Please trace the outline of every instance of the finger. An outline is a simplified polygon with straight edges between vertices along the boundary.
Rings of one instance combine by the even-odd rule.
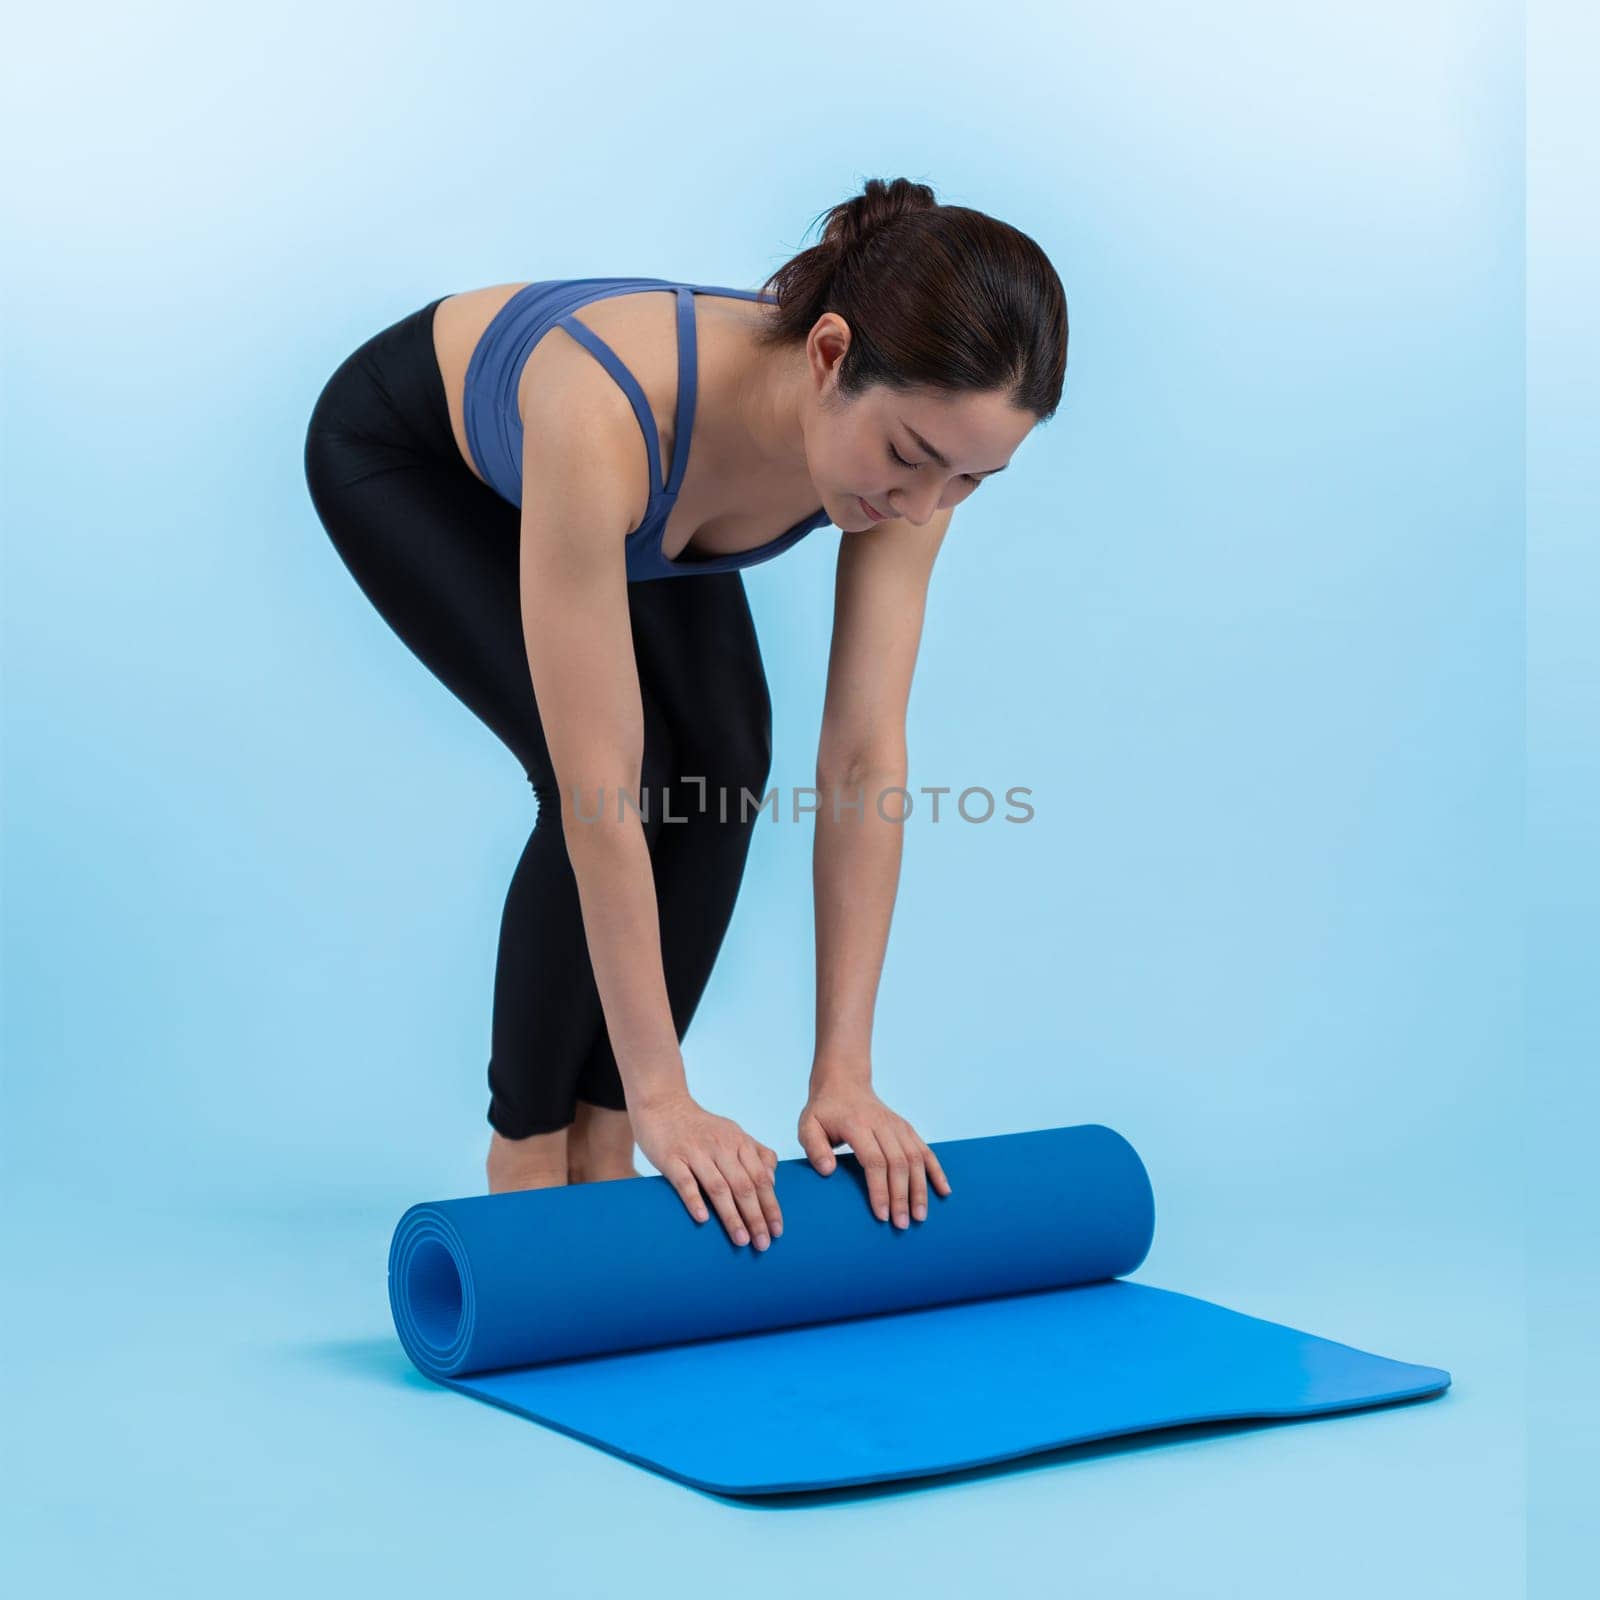
[[[820,1122],[815,1116],[806,1116],[799,1125],[798,1133],[803,1149],[816,1171],[823,1175],[828,1175],[835,1169],[836,1159],[830,1142]]]
[[[909,1165],[905,1151],[900,1143],[885,1136],[881,1143],[885,1150],[888,1167],[889,1202],[894,1225],[900,1228],[908,1228],[910,1223],[908,1193]]]
[[[776,1151],[769,1147],[761,1146],[762,1157],[770,1172],[774,1173],[780,1159]]]
[[[740,1247],[748,1242],[748,1234],[735,1201],[731,1187],[710,1153],[697,1152],[693,1171],[710,1203],[715,1210],[732,1242]]]
[[[868,1132],[861,1140],[852,1139],[851,1143],[867,1178],[870,1205],[880,1221],[887,1221],[889,1213],[888,1196],[887,1161],[875,1138]]]
[[[940,1194],[948,1196],[951,1192],[951,1186],[937,1157],[929,1146],[924,1142],[921,1147],[928,1172]]]
[[[736,1150],[719,1155],[719,1164],[732,1191],[733,1198],[749,1234],[759,1249],[765,1249],[770,1240],[767,1226],[754,1180]]]
[[[674,1158],[667,1161],[662,1173],[673,1186],[686,1208],[697,1223],[703,1223],[709,1219],[709,1211],[705,1204],[698,1185],[688,1166],[680,1159]]]
[[[923,1150],[920,1141],[913,1138],[908,1157],[910,1177],[909,1196],[912,1216],[918,1221],[925,1220],[927,1213],[927,1194]]]
[[[760,1146],[756,1146],[745,1156],[745,1164],[755,1184],[758,1203],[764,1220],[766,1233],[773,1239],[782,1233],[782,1216],[775,1192],[772,1170],[767,1164]],[[756,1238],[757,1248],[765,1248],[759,1233]]]

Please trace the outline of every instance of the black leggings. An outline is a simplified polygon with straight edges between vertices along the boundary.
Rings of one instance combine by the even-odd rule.
[[[589,958],[576,882],[567,854],[555,776],[536,705],[522,627],[519,591],[519,510],[481,482],[463,462],[455,443],[432,341],[433,302],[372,337],[338,366],[315,403],[305,443],[305,470],[313,504],[340,557],[373,605],[420,660],[499,737],[519,762],[538,799],[537,816],[504,900],[493,995],[488,1122],[509,1139],[554,1131],[572,1123],[577,1102],[623,1110],[625,1099]],[[668,996],[680,1042],[705,989],[735,905],[754,826],[754,809],[739,805],[741,787],[763,794],[771,760],[770,702],[759,646],[739,571],[634,581],[627,590],[644,719],[642,780]],[[670,819],[660,803],[664,787],[670,795]]]

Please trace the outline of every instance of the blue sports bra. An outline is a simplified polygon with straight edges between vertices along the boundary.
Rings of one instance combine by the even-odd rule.
[[[544,280],[530,283],[515,292],[489,323],[470,357],[464,385],[464,426],[472,458],[488,484],[510,502],[521,505],[523,429],[516,400],[521,372],[536,343],[552,326],[560,326],[598,359],[629,399],[645,440],[649,468],[650,500],[642,523],[626,537],[627,581],[731,571],[769,560],[830,520],[822,509],[751,551],[668,560],[661,552],[661,538],[680,488],[689,455],[698,385],[695,293],[767,300],[759,292],[644,277]],[[678,377],[674,450],[666,484],[659,483],[660,443],[654,419],[639,383],[609,345],[571,313],[592,301],[645,289],[675,290],[677,306]]]

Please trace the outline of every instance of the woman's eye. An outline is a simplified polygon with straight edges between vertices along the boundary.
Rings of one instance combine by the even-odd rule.
[[[915,463],[905,460],[898,452],[891,442],[888,447],[888,452],[892,461],[899,465],[918,471],[926,463]],[[974,486],[981,484],[983,479],[975,475],[967,474],[965,479]]]

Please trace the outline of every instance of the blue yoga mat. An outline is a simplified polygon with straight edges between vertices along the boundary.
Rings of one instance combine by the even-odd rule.
[[[1144,1262],[1154,1234],[1153,1193],[1143,1162],[1121,1134],[1092,1124],[933,1144],[953,1193],[929,1196],[929,1219],[901,1231],[871,1215],[862,1168],[846,1153],[828,1178],[800,1159],[778,1163],[775,1183],[785,1229],[765,1254],[731,1244],[716,1217],[698,1226],[660,1176],[416,1204],[400,1218],[389,1250],[389,1295],[400,1342],[425,1375],[697,1487],[726,1495],[769,1495],[941,1473],[1120,1434],[1210,1420],[1290,1417],[1379,1405],[1443,1392],[1450,1373],[1376,1355],[1178,1293],[1121,1280]]]

